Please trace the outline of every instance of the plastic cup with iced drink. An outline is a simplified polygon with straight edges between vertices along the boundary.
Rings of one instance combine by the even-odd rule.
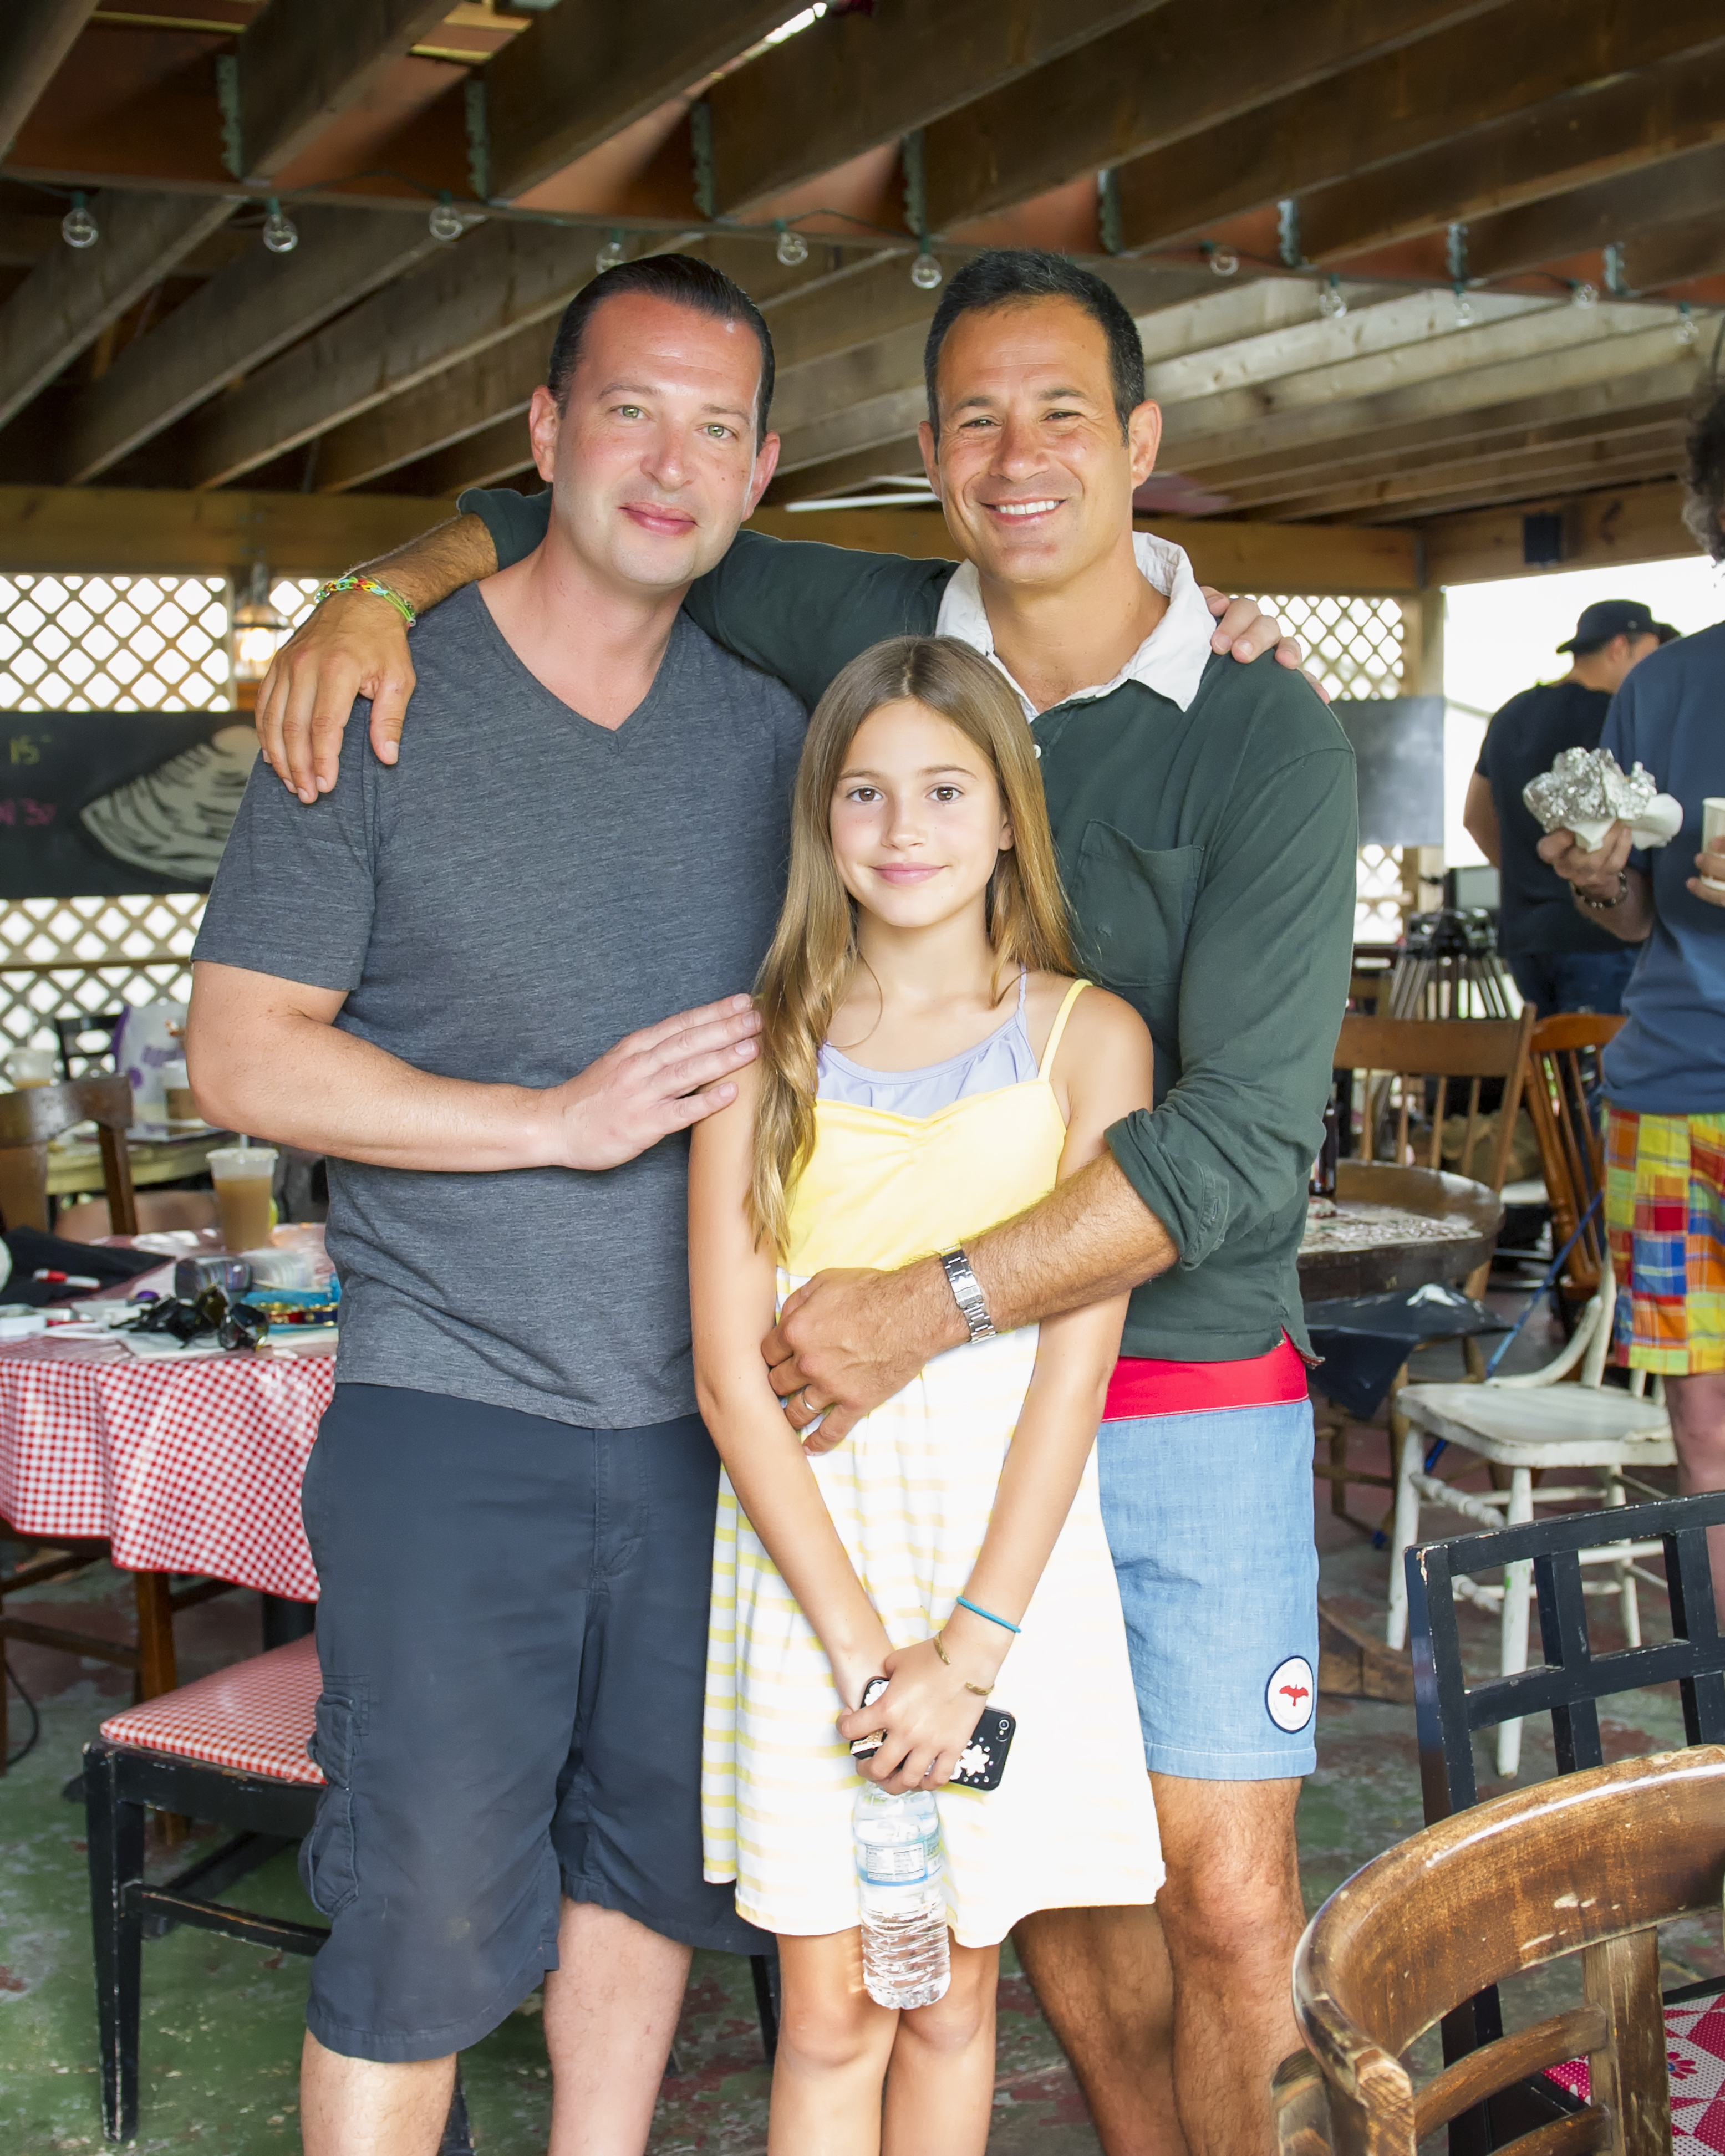
[[[208,1158],[218,1207],[219,1229],[225,1250],[236,1254],[268,1245],[274,1224],[272,1193],[274,1173],[278,1156],[275,1148],[265,1147],[234,1147],[213,1149]]]
[[[1725,855],[1725,797],[1708,797],[1703,798],[1702,851],[1712,855]],[[1698,879],[1708,889],[1725,891],[1725,882],[1702,875]]]
[[[182,1060],[165,1063],[162,1067],[162,1076],[167,1120],[172,1122],[193,1122],[201,1121],[189,1086],[187,1065]]]
[[[48,1086],[54,1081],[58,1061],[53,1051],[41,1049],[23,1048],[13,1051],[6,1056],[4,1065],[6,1075],[15,1090],[27,1090]]]

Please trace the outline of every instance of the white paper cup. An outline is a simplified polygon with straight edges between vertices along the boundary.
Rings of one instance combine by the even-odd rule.
[[[54,1082],[57,1067],[57,1058],[53,1051],[41,1049],[23,1048],[12,1051],[4,1059],[5,1073],[16,1090],[24,1090],[47,1086]]]
[[[1716,854],[1725,853],[1725,797],[1707,797],[1703,798],[1702,849],[1704,852]],[[1725,891],[1725,882],[1702,875],[1697,879],[1707,888]]]

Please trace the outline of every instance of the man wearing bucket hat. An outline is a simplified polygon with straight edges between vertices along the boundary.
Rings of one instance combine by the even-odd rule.
[[[1562,880],[1537,851],[1543,830],[1522,798],[1527,782],[1549,769],[1561,750],[1597,747],[1613,696],[1636,664],[1678,634],[1639,601],[1608,598],[1584,608],[1573,636],[1558,649],[1573,660],[1569,672],[1557,682],[1538,685],[1517,695],[1492,717],[1467,792],[1464,825],[1502,877],[1498,947],[1523,998],[1544,1014],[1583,1010],[1617,1014],[1637,953],[1576,909]]]

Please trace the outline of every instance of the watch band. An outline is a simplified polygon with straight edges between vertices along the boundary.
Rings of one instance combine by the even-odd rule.
[[[940,1260],[955,1300],[968,1328],[970,1342],[973,1342],[997,1336],[979,1284],[962,1247],[941,1254]]]

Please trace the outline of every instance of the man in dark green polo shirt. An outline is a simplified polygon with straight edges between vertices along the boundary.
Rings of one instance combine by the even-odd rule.
[[[1106,285],[1060,257],[1000,251],[979,257],[953,279],[930,330],[925,456],[964,565],[782,543],[745,531],[685,601],[703,629],[813,702],[850,657],[887,634],[942,632],[989,654],[1019,693],[1035,739],[1087,970],[1141,1010],[1157,1045],[1156,1106],[1115,1127],[1106,1157],[1033,1211],[965,1246],[988,1319],[1000,1330],[1134,1286],[1123,1351],[1099,1442],[1105,1509],[1131,1640],[1168,1878],[1158,1911],[1047,1912],[1020,1926],[1015,1940],[1114,2156],[1260,2156],[1270,2148],[1269,2074],[1298,2041],[1287,2002],[1289,1962],[1302,1919],[1292,1828],[1299,1779],[1313,1763],[1316,1564],[1296,1252],[1350,963],[1355,886],[1354,773],[1342,729],[1296,674],[1214,655],[1209,610],[1180,551],[1132,531],[1132,495],[1153,468],[1160,430],[1132,321]],[[893,1275],[821,1275],[791,1300],[767,1348],[788,1415],[829,1444],[984,1319],[961,1311],[946,1265],[932,1258]],[[396,618],[375,598],[306,638],[260,704],[260,732],[277,770],[307,775],[307,719],[338,704],[317,678],[410,686],[411,668]],[[468,516],[377,569],[418,604],[530,552],[544,534],[547,499],[495,492],[463,498]],[[656,513],[675,514],[675,472],[644,462]]]

